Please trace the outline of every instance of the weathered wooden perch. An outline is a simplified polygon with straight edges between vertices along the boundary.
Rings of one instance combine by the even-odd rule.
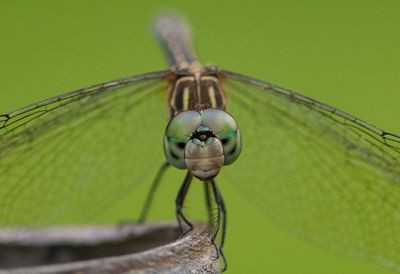
[[[19,230],[11,229],[0,229],[0,270],[0,274],[18,274],[25,273],[34,274],[67,273],[199,273],[219,273],[219,260],[215,260],[217,255],[214,247],[211,243],[207,230],[207,226],[203,224],[195,224],[195,229],[183,238],[178,239],[178,230],[175,223],[159,223],[157,224],[127,224],[119,226],[64,227]]]

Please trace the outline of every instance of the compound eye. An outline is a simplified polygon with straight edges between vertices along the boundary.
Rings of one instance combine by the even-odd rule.
[[[175,116],[168,124],[165,131],[163,144],[164,148],[164,153],[169,163],[177,168],[184,169],[186,168],[184,157],[184,153],[186,144],[192,135],[195,130],[201,123],[200,113],[196,111],[184,111]]]
[[[242,146],[241,141],[241,137],[239,129],[237,124],[235,120],[231,115],[224,111],[217,109],[207,109],[201,112],[201,123],[209,128],[213,133],[220,141],[223,146],[224,152],[224,165],[228,165],[234,162],[240,155]]]

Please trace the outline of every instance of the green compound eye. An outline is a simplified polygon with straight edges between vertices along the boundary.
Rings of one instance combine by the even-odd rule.
[[[201,124],[207,126],[220,141],[223,146],[224,154],[224,165],[228,165],[232,163],[237,159],[240,154],[242,148],[240,131],[237,124],[235,120],[231,115],[224,111],[217,109],[207,109],[201,112]]]
[[[186,144],[196,129],[201,123],[201,116],[199,112],[188,110],[180,113],[173,118],[168,124],[165,132],[163,146],[164,144],[164,152],[167,159],[169,163],[177,168],[181,169],[185,169],[186,167],[184,156],[184,152]]]

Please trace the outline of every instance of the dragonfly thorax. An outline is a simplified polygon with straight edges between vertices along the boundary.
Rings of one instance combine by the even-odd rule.
[[[198,72],[198,70],[194,71],[185,69],[173,72],[171,77],[168,78],[168,102],[171,118],[183,111],[190,110],[195,110],[199,111],[210,108],[215,108],[225,110],[226,98],[218,74],[214,68],[204,68]]]

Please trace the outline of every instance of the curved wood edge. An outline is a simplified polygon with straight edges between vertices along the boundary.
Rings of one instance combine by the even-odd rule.
[[[0,229],[0,258],[5,258],[6,252],[11,250],[11,255],[21,255],[28,259],[37,255],[43,257],[42,250],[47,250],[44,257],[54,259],[54,253],[58,252],[65,256],[65,252],[71,252],[72,256],[80,253],[86,256],[92,253],[101,257],[78,261],[48,265],[17,268],[0,270],[0,274],[20,274],[24,273],[37,274],[74,273],[138,273],[142,274],[155,273],[220,273],[220,268],[217,250],[211,242],[207,224],[195,224],[194,229],[183,238],[177,239],[178,231],[176,223],[158,223],[154,224],[128,224],[113,226],[62,227],[23,229]],[[23,255],[26,250],[30,251],[29,255]],[[135,252],[135,248],[142,251]]]

